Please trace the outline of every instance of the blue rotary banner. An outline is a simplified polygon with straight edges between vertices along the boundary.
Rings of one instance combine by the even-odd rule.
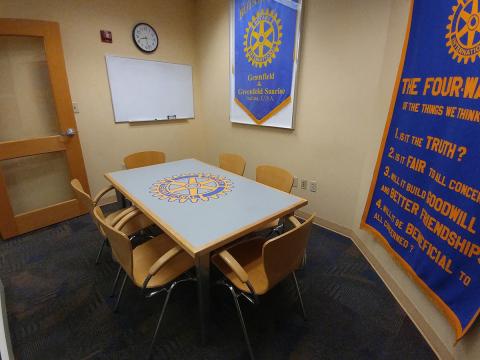
[[[479,314],[480,302],[480,225],[478,219],[480,208],[480,115],[479,107],[480,91],[480,17],[478,0],[415,0],[412,5],[408,29],[394,94],[369,196],[361,225],[375,234],[442,309],[454,325],[458,340],[464,335]]]
[[[234,83],[234,98],[239,107],[257,124],[261,124],[291,102],[292,82],[294,71],[297,19],[299,4],[299,0],[234,0],[234,7]]]

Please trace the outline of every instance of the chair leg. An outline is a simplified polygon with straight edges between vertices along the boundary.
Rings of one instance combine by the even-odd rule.
[[[304,319],[307,320],[307,317],[303,302],[301,294],[298,283],[296,277],[295,272],[292,272],[293,278],[296,288],[298,296],[302,311]]]
[[[250,357],[253,360],[254,358],[253,352],[251,346],[246,327],[245,323],[240,306],[238,301],[238,297],[234,289],[231,285],[227,285],[232,295],[237,311],[238,315],[242,328],[244,336],[248,349]]]
[[[169,288],[170,289],[163,288],[159,291],[154,292],[146,296],[148,298],[156,295],[165,290],[167,293],[158,322],[157,323],[156,329],[147,355],[147,359],[150,359],[157,336],[160,328],[160,325],[163,319],[165,312],[167,306],[172,292],[175,287],[180,284],[186,282],[193,281],[197,281],[197,279],[192,277],[181,279],[173,282]],[[145,282],[144,288],[147,286]],[[142,289],[142,293],[144,293],[144,289]]]
[[[108,239],[104,238],[99,251],[97,255],[95,263],[96,265],[99,264],[100,258],[104,248],[107,241],[107,240]]]
[[[307,254],[306,249],[302,257],[301,263],[299,267],[299,269],[304,269],[306,265],[307,261]]]
[[[118,297],[118,298],[114,307],[113,312],[117,312],[120,303],[121,297],[122,299],[123,292],[126,282],[128,276],[126,272],[125,273],[125,274],[121,287]]]
[[[165,311],[169,301],[171,293],[173,289],[177,283],[175,281],[170,287],[168,291],[167,290],[167,295],[164,301],[161,312],[151,343],[147,356],[147,359],[150,359],[157,336],[160,328],[161,323],[163,319]]]
[[[120,264],[119,267],[119,268],[115,279],[113,284],[111,293],[110,297],[114,297],[116,288],[119,278],[121,274],[122,268]]]

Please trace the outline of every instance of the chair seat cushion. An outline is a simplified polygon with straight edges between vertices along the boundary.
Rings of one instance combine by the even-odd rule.
[[[176,246],[175,242],[165,234],[162,234],[138,246],[133,251],[133,280],[137,286],[142,287],[145,279],[148,276],[150,267],[162,256],[171,249]],[[152,277],[147,286],[149,288],[160,287],[170,282],[194,266],[194,260],[188,253],[182,251],[169,261],[159,270],[157,274]]]
[[[261,237],[257,237],[233,247],[228,250],[230,254],[234,257],[247,273],[250,282],[256,294],[260,295],[265,294],[268,290],[268,281],[262,261],[262,249],[263,245],[268,239]],[[218,255],[214,255],[211,260],[215,265],[227,278],[233,285],[242,291],[249,293],[251,292],[246,285],[242,282],[239,279],[230,268]]]

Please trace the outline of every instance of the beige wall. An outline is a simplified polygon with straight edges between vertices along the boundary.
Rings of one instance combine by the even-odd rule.
[[[441,354],[462,359],[475,359],[480,352],[479,328],[474,328],[464,341],[453,348],[453,331],[439,311],[372,237],[358,229],[388,109],[408,14],[408,0],[306,0],[304,17],[295,131],[230,124],[229,119],[229,1],[225,0],[98,0],[94,1],[54,0],[31,1],[1,0],[0,16],[53,20],[60,22],[72,97],[79,105],[81,111],[77,118],[90,183],[94,192],[105,183],[102,176],[104,172],[120,168],[123,154],[143,149],[163,149],[170,160],[194,156],[216,164],[219,152],[235,152],[243,154],[247,160],[247,176],[253,177],[255,167],[262,162],[286,167],[299,177],[318,181],[318,192],[313,193],[296,189],[296,193],[309,199],[308,212],[316,211],[319,218],[353,231],[362,248],[366,250],[389,286],[399,299],[413,307],[410,312],[422,330]],[[114,124],[104,60],[106,53],[127,56],[142,57],[194,65],[196,120],[171,123],[130,126]],[[133,25],[141,20],[151,23],[159,33],[159,48],[154,56],[143,56],[132,44],[130,32]],[[107,29],[113,31],[113,45],[99,42],[99,29]]]
[[[91,0],[87,1],[79,0],[0,0],[0,17],[25,18],[58,21],[60,25],[70,88],[73,100],[79,104],[80,112],[76,117],[89,180],[93,192],[97,191],[106,184],[102,176],[105,172],[121,168],[123,156],[131,152],[147,149],[156,149],[165,151],[168,160],[172,160],[195,156],[202,157],[203,147],[201,136],[202,128],[200,121],[194,120],[137,125],[121,124],[114,124],[113,113],[104,58],[105,54],[111,54],[181,63],[194,65],[194,2],[190,0]],[[144,55],[137,50],[131,39],[131,32],[135,23],[144,21],[150,23],[157,30],[159,38],[159,46],[154,55]],[[111,30],[113,34],[113,44],[108,44],[100,42],[100,29]]]
[[[309,200],[308,212],[315,211],[320,218],[355,237],[362,249],[383,276],[385,281],[441,356],[446,358],[471,359],[478,358],[480,351],[479,329],[473,329],[463,342],[454,347],[454,334],[447,320],[390,256],[378,242],[359,229],[359,225],[385,123],[400,57],[409,9],[409,0],[305,0],[296,120],[296,129],[292,131],[233,124],[229,123],[229,1],[198,0],[196,10],[196,45],[199,97],[198,119],[203,122],[207,143],[207,159],[213,163],[221,151],[242,153],[247,159],[247,176],[253,177],[256,166],[262,162],[286,167],[299,177],[318,181],[318,193],[313,193],[297,189],[294,191]]]
[[[354,225],[354,210],[364,158],[364,145],[370,135],[365,129],[364,120],[370,117],[373,109],[373,98],[380,79],[391,1],[378,0],[362,1],[351,0],[307,1],[304,17],[295,131],[232,124],[229,120],[229,1],[198,1],[197,12],[197,68],[200,74],[199,119],[205,123],[208,159],[213,162],[221,151],[242,153],[247,159],[247,176],[253,177],[255,168],[258,164],[267,163],[286,167],[299,177],[317,181],[319,191],[315,193],[295,189],[298,194],[307,198],[310,203],[308,211],[316,211],[318,216],[350,228]]]

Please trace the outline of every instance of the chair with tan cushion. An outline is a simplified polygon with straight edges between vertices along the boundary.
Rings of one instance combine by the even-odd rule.
[[[219,167],[224,170],[229,171],[238,175],[243,176],[246,164],[244,158],[236,154],[222,153],[219,157]]]
[[[256,181],[263,184],[277,189],[285,192],[290,193],[292,189],[293,183],[293,175],[289,172],[281,168],[269,165],[261,165],[256,168]],[[260,231],[271,229],[273,233],[279,226],[279,219],[276,219],[262,227],[262,228],[257,231]]]
[[[94,210],[94,216],[107,236],[116,257],[125,274],[123,280],[118,298],[113,311],[118,309],[127,278],[131,280],[135,286],[141,289],[142,295],[149,291],[153,291],[145,296],[150,297],[162,292],[166,292],[166,296],[148,354],[150,356],[162,320],[172,291],[176,285],[188,281],[195,281],[194,277],[178,278],[194,266],[193,258],[183,250],[169,237],[165,234],[159,235],[134,248],[132,244],[124,230],[132,220],[143,214],[137,209],[132,209],[127,215],[115,222],[109,224],[102,216],[101,209],[97,206]]]
[[[238,300],[239,297],[243,297],[253,304],[258,304],[258,296],[266,293],[290,274],[293,278],[304,318],[306,318],[305,311],[295,272],[300,267],[306,248],[314,215],[301,224],[293,215],[289,219],[294,228],[272,239],[257,237],[224,250],[213,256],[212,261],[215,265],[224,275],[226,279],[219,283],[229,288],[235,303],[250,356],[253,360],[253,354]]]
[[[71,185],[77,198],[84,207],[87,208],[91,216],[103,238],[101,246],[96,259],[95,263],[98,264],[107,240],[106,235],[95,219],[93,212],[93,210],[98,204],[102,197],[115,188],[112,186],[108,186],[102,190],[93,198],[85,192],[83,187],[78,179],[72,179]],[[152,225],[152,221],[145,216],[139,216],[134,221],[130,222],[124,230],[129,236]],[[104,219],[108,223],[112,223],[115,219],[119,219],[134,209],[130,208],[131,209],[123,209],[117,210],[105,215],[101,213]]]
[[[165,161],[165,155],[163,152],[155,151],[146,151],[142,152],[139,152],[128,155],[123,159],[126,169],[130,169],[159,164],[164,163]]]

